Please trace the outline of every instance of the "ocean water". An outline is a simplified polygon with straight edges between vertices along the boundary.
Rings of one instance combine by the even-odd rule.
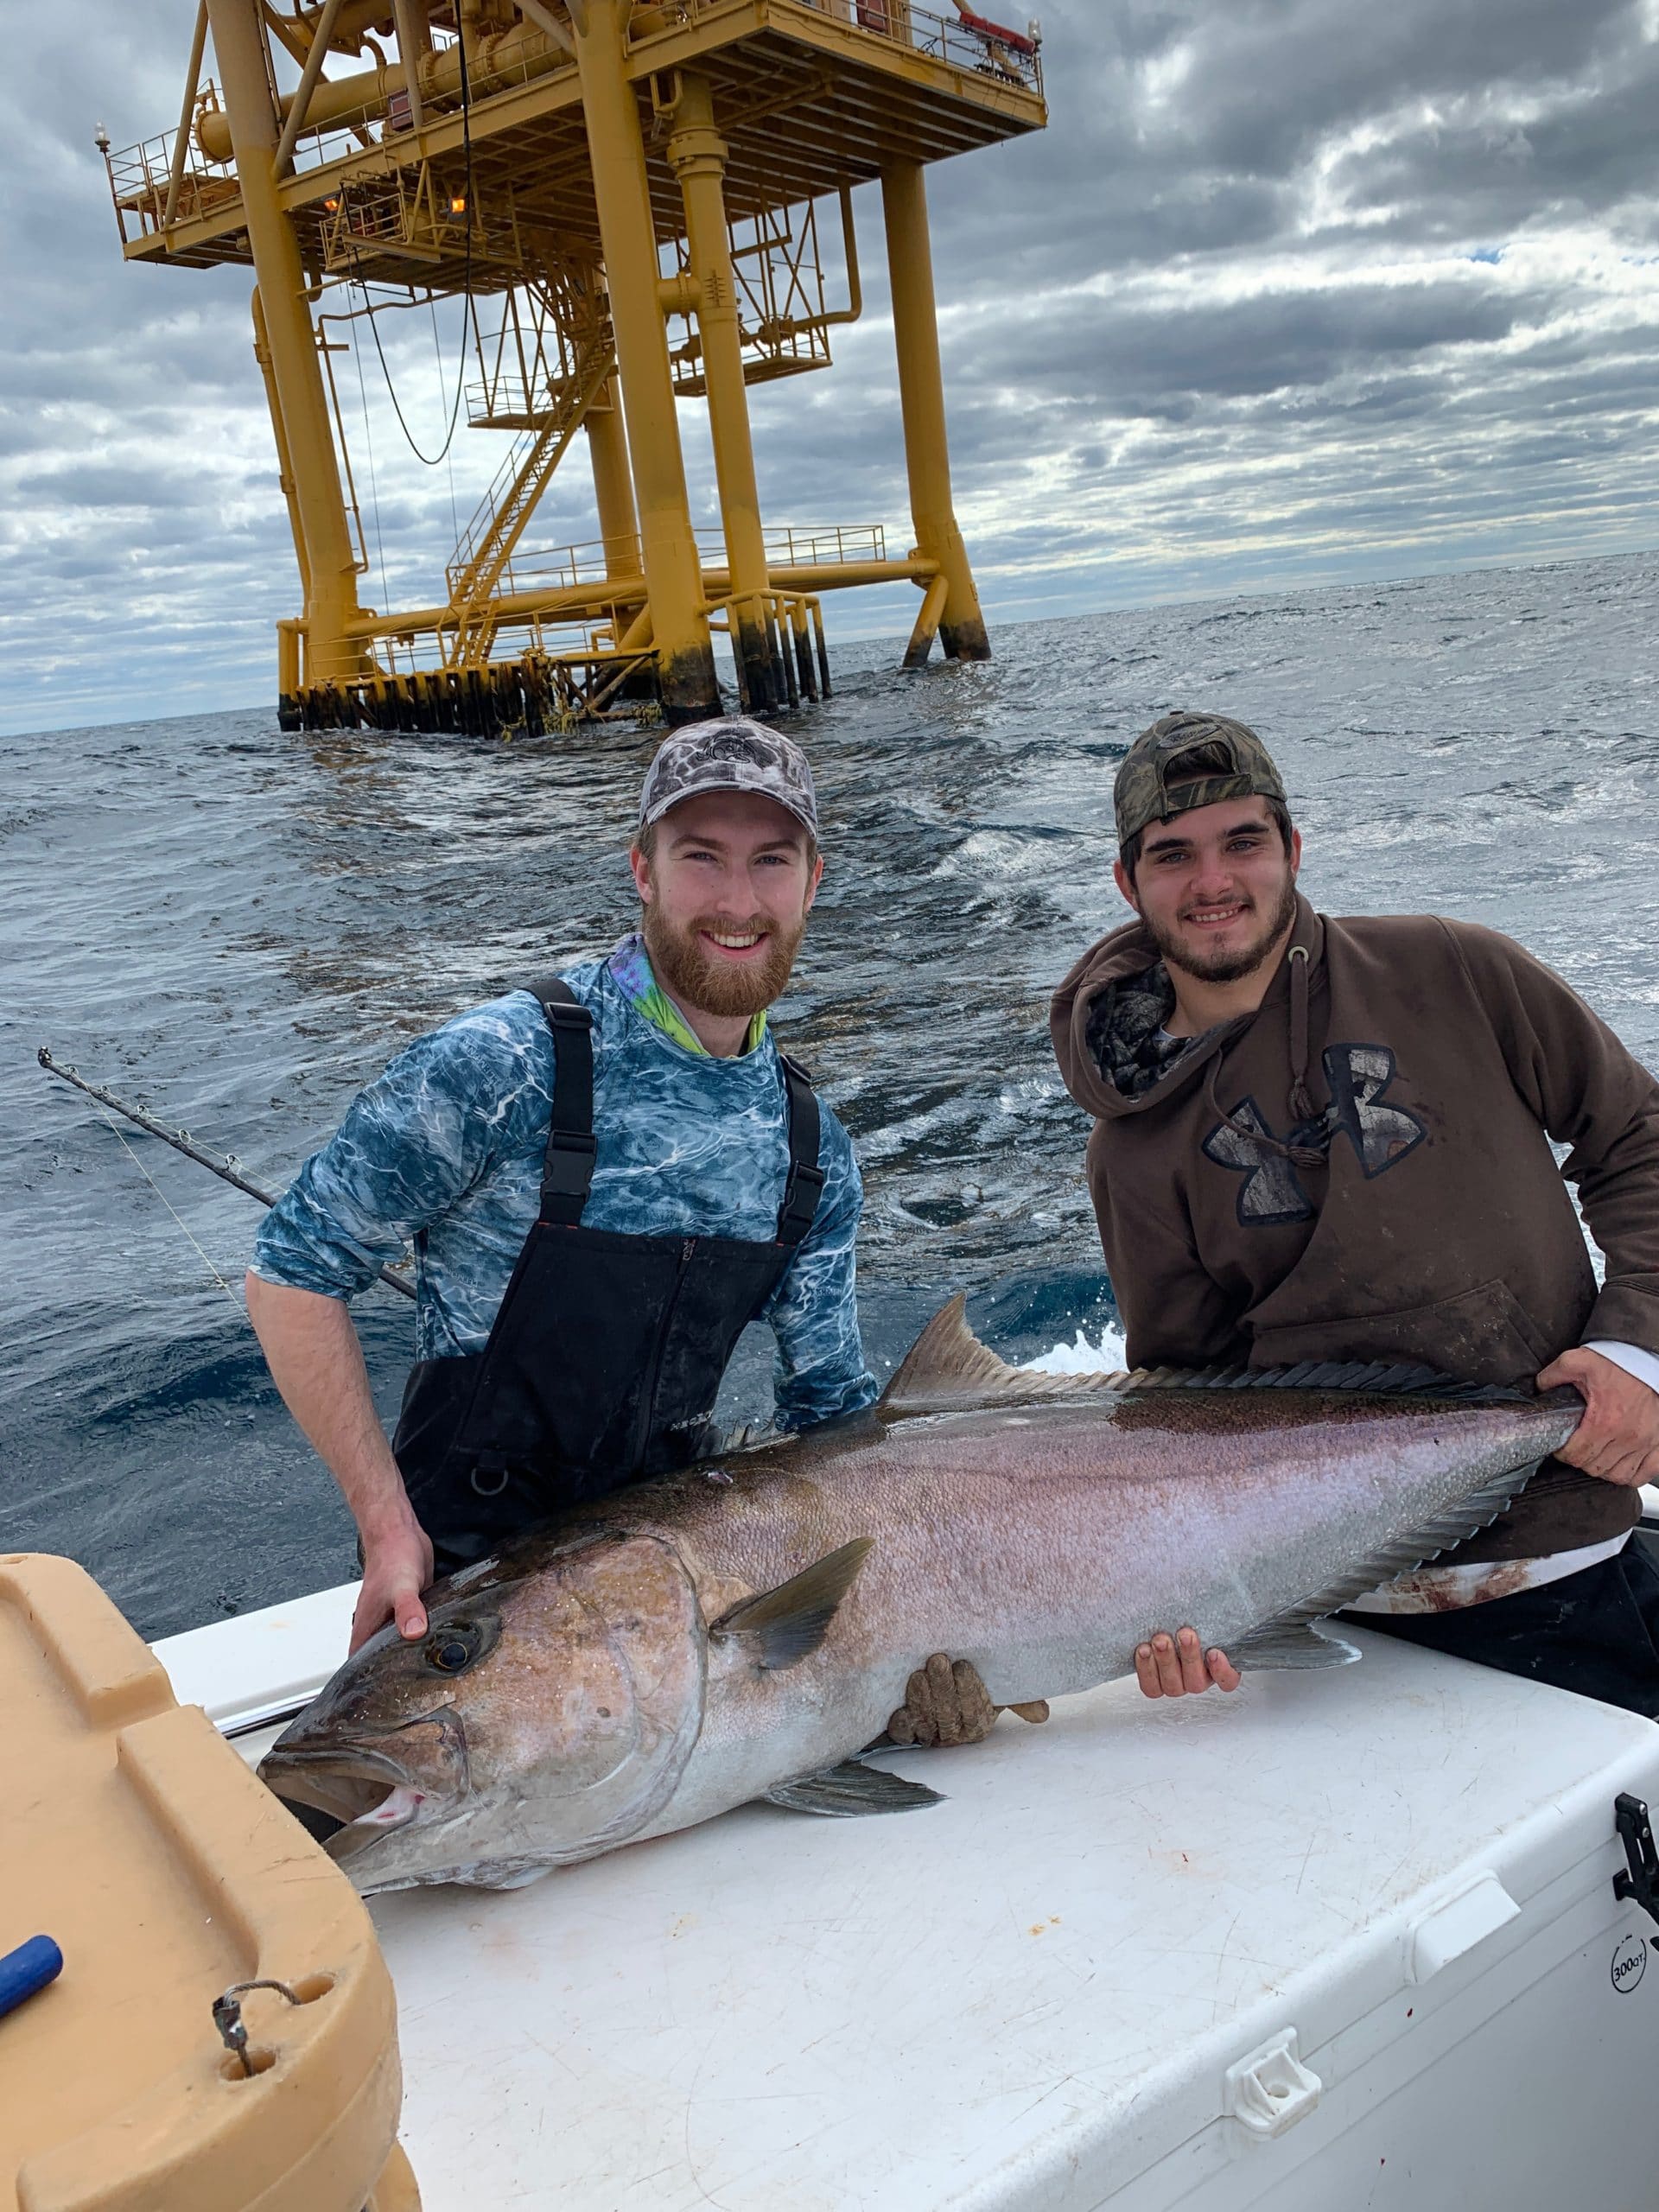
[[[0,741],[0,1505],[3,1547],[62,1550],[86,1562],[149,1637],[324,1586],[353,1571],[349,1519],[269,1386],[237,1294],[258,1208],[149,1138],[124,1134],[35,1066],[40,1044],[280,1186],[365,1080],[410,1036],[539,969],[607,949],[632,918],[624,854],[651,738],[618,731],[531,743],[279,734],[270,713],[245,711]],[[928,1313],[959,1287],[987,1340],[1017,1360],[1102,1341],[1114,1318],[1081,1174],[1086,1123],[1059,1088],[1046,1040],[1047,995],[1079,951],[1122,913],[1111,879],[1111,778],[1128,740],[1160,711],[1196,704],[1237,713],[1262,729],[1281,763],[1306,843],[1303,886],[1325,912],[1440,911],[1509,930],[1564,973],[1651,1066],[1659,1046],[1659,556],[1131,611],[995,631],[990,664],[898,671],[896,640],[836,650],[837,696],[797,721],[820,776],[830,868],[796,981],[778,1020],[855,1135],[868,1179],[861,1303],[872,1361],[888,1369]],[[378,1397],[391,1414],[409,1350],[410,1308],[377,1289],[358,1308]],[[766,1360],[746,1346],[727,1396],[734,1413],[761,1409]]]

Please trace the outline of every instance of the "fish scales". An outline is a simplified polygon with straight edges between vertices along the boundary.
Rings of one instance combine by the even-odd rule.
[[[1298,1619],[1414,1565],[1493,1516],[1576,1423],[1576,1402],[1365,1390],[1185,1388],[1027,1376],[1003,1366],[968,1333],[958,1301],[931,1323],[879,1408],[864,1416],[623,1491],[438,1586],[427,1638],[405,1645],[388,1629],[353,1658],[274,1748],[263,1770],[274,1787],[347,1823],[330,1845],[365,1891],[444,1879],[506,1885],[840,1770],[831,1810],[884,1809],[931,1796],[885,1776],[861,1788],[849,1762],[883,1729],[914,1668],[938,1649],[973,1662],[999,1705],[1063,1695],[1131,1672],[1135,1646],[1153,1630],[1192,1622],[1208,1643],[1281,1665],[1342,1661]]]

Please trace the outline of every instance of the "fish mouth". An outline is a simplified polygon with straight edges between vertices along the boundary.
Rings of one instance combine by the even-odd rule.
[[[340,1752],[285,1751],[274,1747],[259,1766],[259,1777],[293,1809],[303,1808],[333,1823],[332,1831],[320,1837],[325,1849],[337,1862],[353,1856],[380,1839],[412,1824],[429,1796],[400,1761],[365,1748]],[[314,1819],[303,1823],[316,1833]]]

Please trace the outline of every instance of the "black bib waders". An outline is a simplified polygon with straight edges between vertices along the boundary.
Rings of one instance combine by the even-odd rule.
[[[594,1160],[592,1018],[562,980],[531,985],[555,1035],[556,1079],[538,1219],[529,1231],[483,1352],[416,1363],[409,1377],[393,1446],[413,1510],[434,1542],[438,1574],[451,1573],[571,1504],[687,1464],[712,1445],[712,1414],[721,1378],[744,1326],[758,1316],[813,1221],[825,1175],[818,1164],[819,1108],[806,1075],[780,1053],[788,1103],[789,1173],[773,1240],[620,1234],[582,1226]]]

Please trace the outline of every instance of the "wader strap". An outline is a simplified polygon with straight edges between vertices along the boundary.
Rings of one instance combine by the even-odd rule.
[[[805,1071],[781,1051],[779,1055],[785,1082],[788,1109],[790,1156],[788,1175],[775,1240],[785,1247],[798,1246],[811,1227],[826,1175],[819,1164],[820,1113],[816,1096]]]
[[[525,986],[540,1001],[556,1041],[556,1070],[549,1141],[543,1167],[540,1198],[540,1220],[552,1225],[577,1226],[590,1189],[594,1161],[592,1018],[562,978],[553,977]]]

